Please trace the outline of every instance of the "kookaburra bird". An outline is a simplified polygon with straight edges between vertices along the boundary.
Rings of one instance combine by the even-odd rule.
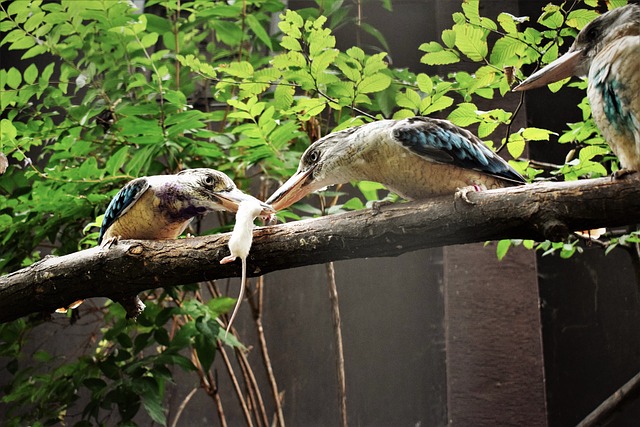
[[[514,89],[518,91],[536,88],[572,76],[588,75],[588,86],[587,93],[595,122],[613,151],[618,156],[621,166],[625,169],[640,171],[640,5],[629,4],[603,14],[592,21],[582,29],[567,53],[532,75]]]
[[[185,170],[173,175],[161,175],[137,178],[131,181],[121,189],[107,207],[98,238],[99,243],[113,239],[148,239],[153,240],[177,238],[195,217],[213,211],[227,211],[236,212],[240,203],[249,200],[259,203],[262,208],[260,215],[269,216],[275,212],[271,207],[240,191],[229,177],[223,173],[212,169],[201,168]],[[135,297],[120,300],[130,317],[135,317],[145,306]]]
[[[277,210],[285,208],[312,192],[331,185],[361,180],[375,181],[384,185],[390,190],[407,199],[422,199],[433,196],[456,193],[457,189],[473,186],[495,188],[526,183],[524,178],[507,163],[470,132],[454,125],[448,121],[423,117],[414,117],[401,120],[381,120],[329,134],[310,145],[301,158],[297,172],[272,195],[267,202]]]
[[[212,169],[201,168],[184,170],[174,175],[163,175],[144,177],[134,179],[121,189],[107,207],[100,231],[98,242],[111,238],[138,239],[174,239],[181,235],[194,217],[213,211],[225,211],[236,212],[240,203],[246,200],[258,200],[239,190],[231,179],[223,173]],[[263,202],[259,202],[263,208],[261,215],[268,216],[275,211]]]

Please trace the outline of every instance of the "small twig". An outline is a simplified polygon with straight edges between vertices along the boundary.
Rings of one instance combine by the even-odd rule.
[[[171,425],[171,427],[176,427],[181,415],[184,410],[186,406],[197,391],[199,387],[194,387],[187,395],[183,400],[178,408],[178,410]]]
[[[640,373],[638,373],[630,380],[615,392],[579,423],[576,427],[590,427],[598,425],[606,421],[614,410],[619,409],[632,397],[636,395],[640,390]]]
[[[285,427],[285,423],[282,405],[282,399],[279,392],[271,361],[269,356],[267,344],[262,322],[264,277],[260,276],[258,279],[257,287],[258,291],[258,303],[255,312],[255,323],[260,345],[260,349],[267,373],[267,375],[274,399],[277,420],[280,427]]]
[[[249,394],[249,398],[252,403],[253,410],[258,427],[263,426],[268,426],[268,419],[261,391],[253,371],[245,353],[241,348],[235,348],[235,352],[236,358],[241,368],[247,389]],[[232,328],[231,330],[234,336],[238,336],[236,329]]]
[[[524,102],[524,92],[521,92],[520,97],[519,103],[518,104],[512,115],[511,120],[508,122],[506,131],[505,136],[505,142],[495,151],[498,155],[502,149],[508,145],[509,137],[510,137],[511,127],[521,108]]]
[[[252,399],[254,399],[257,413],[256,418],[260,425],[268,426],[269,424],[263,399],[256,379],[250,364],[244,352],[240,349],[236,349],[236,356],[243,370],[245,377],[249,380],[247,384],[252,394]]]
[[[256,419],[259,425],[268,425],[268,420],[264,403],[258,384],[250,364],[243,351],[236,348],[235,350],[235,354],[242,371],[245,382],[249,392],[249,397],[254,403],[255,412],[257,412]],[[208,281],[207,286],[212,297],[216,298],[221,296],[222,294],[213,281]],[[235,328],[231,328],[231,332],[234,336],[238,336],[237,330]],[[222,326],[226,326],[226,320]]]
[[[544,162],[532,159],[520,158],[517,160],[524,161],[528,161],[531,166],[552,170],[557,170],[561,169],[563,165],[560,165],[552,163]]]
[[[589,235],[582,234],[574,231],[573,235],[574,237],[587,243],[588,245],[593,244],[601,247],[604,249],[608,248],[611,244],[608,242],[602,241],[597,238],[592,237]]]
[[[637,243],[629,245],[631,246],[625,245],[619,245],[619,247],[623,248],[629,253],[630,259],[636,278],[636,286],[638,290],[638,296],[640,296],[640,250]]]
[[[225,365],[228,371],[235,390],[238,400],[243,412],[248,427],[253,427],[253,424],[249,409],[244,398],[240,385],[232,367],[231,362],[227,354],[221,341],[218,340],[217,343],[218,347],[218,351],[223,359]]]
[[[212,377],[211,379],[212,383],[215,384],[215,388],[212,391],[213,394],[210,394],[213,398],[216,405],[216,408],[218,415],[220,421],[221,427],[227,427],[228,425],[227,423],[223,405],[222,406],[222,401],[218,392],[217,383]]]
[[[335,341],[336,363],[338,386],[338,395],[340,414],[340,427],[347,427],[346,385],[346,380],[344,358],[343,345],[341,329],[341,322],[337,289],[335,278],[334,262],[325,263],[327,274],[327,283],[329,287],[330,300],[331,302]]]

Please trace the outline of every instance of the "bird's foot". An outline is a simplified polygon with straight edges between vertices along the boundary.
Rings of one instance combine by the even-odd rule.
[[[639,171],[637,171],[624,168],[616,171],[612,173],[611,178],[613,180],[621,179],[625,177],[626,176],[634,174],[638,172]]]
[[[394,203],[390,200],[381,200],[377,201],[373,201],[371,204],[372,215],[377,215],[381,213],[382,211],[382,207],[387,206],[392,204]]]
[[[220,262],[220,264],[226,264],[235,261],[237,257],[232,255],[231,255],[224,257]]]
[[[113,236],[103,241],[100,246],[101,249],[109,249],[113,246],[117,244],[120,238],[120,236]]]
[[[473,205],[477,203],[472,201],[468,197],[468,193],[473,192],[479,192],[488,190],[485,185],[479,184],[474,184],[466,187],[458,188],[455,194],[455,199],[461,199],[467,203]]]

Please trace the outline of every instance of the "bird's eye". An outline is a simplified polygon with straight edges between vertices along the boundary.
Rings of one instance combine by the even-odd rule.
[[[314,163],[318,161],[319,155],[317,151],[311,151],[308,156],[308,159],[309,163]]]
[[[211,175],[207,175],[204,179],[204,181],[205,185],[210,186],[212,186],[214,183],[214,179]]]
[[[592,41],[598,38],[599,36],[600,29],[596,26],[593,26],[587,30],[586,36],[587,40]]]

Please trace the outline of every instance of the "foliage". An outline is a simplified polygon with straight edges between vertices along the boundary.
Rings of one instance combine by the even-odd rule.
[[[531,180],[543,174],[522,157],[529,141],[556,141],[556,134],[541,128],[510,129],[514,113],[497,107],[483,111],[477,104],[505,96],[524,66],[551,62],[573,39],[579,29],[595,16],[593,0],[583,9],[565,9],[566,5],[547,4],[535,24],[528,18],[502,13],[495,20],[479,15],[479,1],[466,0],[439,41],[426,41],[420,48],[424,66],[459,64],[459,70],[445,76],[389,67],[385,52],[369,53],[359,46],[338,50],[333,30],[351,21],[341,0],[321,1],[317,7],[294,12],[276,0],[249,0],[233,3],[167,0],[146,1],[147,13],[137,13],[128,2],[115,0],[62,2],[13,2],[0,4],[1,45],[21,55],[25,68],[0,69],[1,151],[11,162],[0,183],[1,272],[8,272],[38,260],[44,250],[60,255],[96,244],[96,225],[108,202],[126,181],[139,176],[174,172],[187,167],[212,167],[227,173],[244,189],[258,176],[277,182],[293,174],[302,150],[323,134],[378,118],[436,114],[460,126],[471,126],[496,149],[504,146],[515,160],[510,163]],[[31,361],[20,352],[32,326],[23,320],[0,326],[0,356],[8,357],[12,383],[5,386],[3,402],[11,408],[9,425],[63,422],[70,407],[89,396],[78,425],[113,423],[116,408],[121,424],[130,424],[141,406],[155,423],[167,424],[161,401],[175,366],[207,376],[216,354],[216,342],[240,345],[233,337],[222,338],[216,318],[232,305],[229,299],[201,300],[197,286],[155,295],[137,325],[125,321],[118,304],[106,307],[101,341],[86,355],[67,364],[39,351]],[[588,102],[582,101],[583,122],[571,124],[556,142],[572,144],[573,155],[553,176],[564,179],[601,176],[618,166],[591,119]],[[357,197],[338,204],[339,192],[327,212],[362,208],[366,204]],[[380,185],[362,182],[358,186],[367,202],[379,198]],[[386,48],[380,31],[361,21],[357,23]],[[533,247],[533,242],[504,242],[497,245],[501,257],[513,243]],[[317,215],[322,211],[299,203],[300,212]],[[279,16],[278,33],[269,33],[270,20]],[[299,218],[297,213],[283,212],[281,218]],[[546,242],[538,247],[548,251],[556,245]],[[558,91],[566,82],[551,85]],[[584,90],[584,82],[571,84]]]

